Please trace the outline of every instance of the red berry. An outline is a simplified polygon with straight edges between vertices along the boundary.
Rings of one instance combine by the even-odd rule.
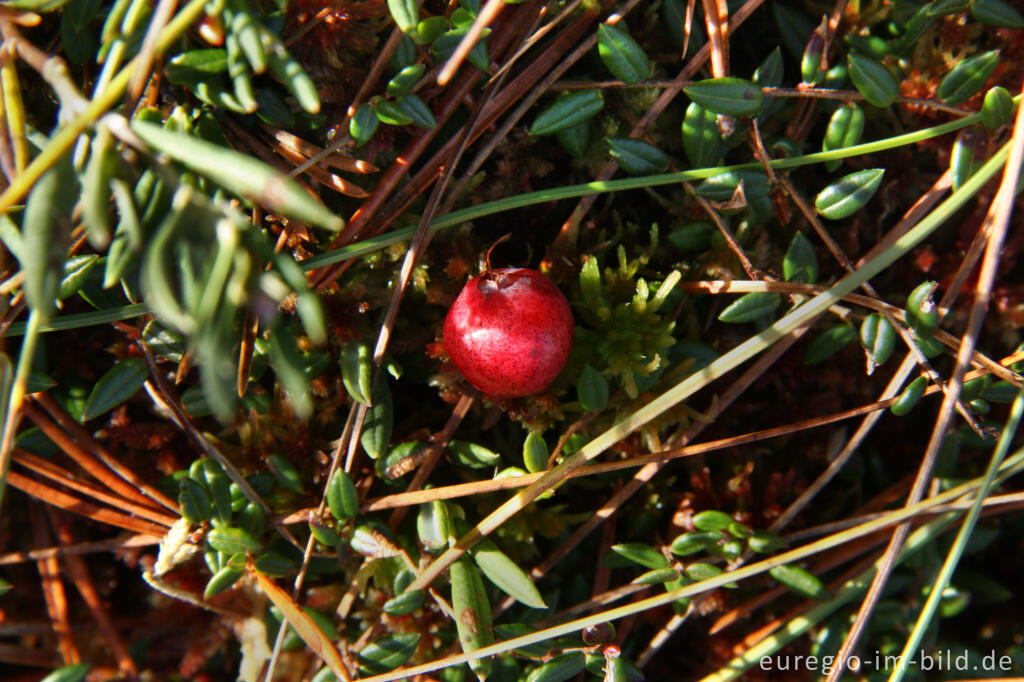
[[[446,350],[454,363],[472,385],[484,393],[497,397],[519,397],[539,392],[546,388],[565,365],[573,339],[574,325],[572,314],[565,297],[550,279],[532,269],[503,268],[487,271],[469,281],[457,298],[446,316],[443,333]]]

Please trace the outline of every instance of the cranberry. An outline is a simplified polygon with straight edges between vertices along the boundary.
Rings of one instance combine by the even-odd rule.
[[[469,281],[457,298],[446,316],[443,333],[446,350],[454,363],[474,387],[494,397],[518,397],[540,392],[549,385],[565,365],[573,339],[574,327],[572,313],[564,296],[552,281],[535,270],[518,268],[502,268],[485,272]]]

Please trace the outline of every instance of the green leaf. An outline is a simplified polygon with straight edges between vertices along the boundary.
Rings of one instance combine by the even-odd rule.
[[[370,351],[367,344],[356,341],[351,341],[341,348],[340,360],[344,385],[350,396],[358,402],[368,407],[371,405],[371,378]]]
[[[208,600],[227,590],[245,574],[245,568],[236,568],[229,566],[225,566],[215,573],[207,583],[203,594],[203,598]]]
[[[851,52],[848,56],[848,69],[850,77],[858,91],[863,95],[868,102],[877,107],[887,107],[898,97],[898,86],[897,82],[888,69],[881,62]]]
[[[595,116],[603,107],[604,102],[601,92],[597,90],[582,90],[572,92],[561,97],[539,114],[529,129],[529,133],[535,136],[552,134],[574,126]]]
[[[632,175],[645,175],[664,172],[669,166],[672,160],[670,156],[653,145],[643,141],[630,138],[607,138],[610,154],[626,172]]]
[[[721,541],[725,537],[720,531],[690,531],[677,536],[672,542],[670,546],[670,551],[677,556],[685,556],[705,550]]]
[[[215,550],[229,554],[258,552],[261,548],[260,543],[253,537],[239,528],[227,527],[219,527],[208,531],[207,538],[208,544]]]
[[[939,312],[933,298],[934,293],[938,286],[936,281],[926,281],[916,287],[908,296],[905,312],[907,325],[914,330],[916,336],[920,339],[925,339],[931,337],[938,325],[939,319]]]
[[[744,323],[758,320],[774,312],[779,306],[782,300],[780,294],[769,292],[753,292],[742,296],[727,307],[718,316],[719,321],[729,323]]]
[[[829,151],[854,146],[860,142],[863,132],[866,118],[862,109],[854,103],[839,107],[832,115],[823,138],[822,151]],[[840,167],[842,162],[838,159],[826,162],[826,167],[829,171],[833,171]]]
[[[58,288],[58,298],[65,299],[79,292],[89,279],[93,269],[100,264],[100,257],[94,254],[73,256],[65,262],[63,277]]]
[[[5,580],[0,577],[0,598],[12,589],[12,584]]]
[[[583,121],[573,126],[562,129],[555,133],[556,137],[563,148],[576,158],[581,159],[585,156],[590,140],[590,125],[589,121]]]
[[[696,186],[695,193],[712,201],[724,202],[730,200],[742,182],[743,185],[744,196],[749,203],[765,197],[769,194],[771,187],[770,180],[764,172],[759,170],[740,170],[724,172],[706,179]]]
[[[497,636],[503,640],[507,640],[534,633],[536,629],[526,624],[520,623],[509,623],[505,624],[495,624],[494,628]],[[528,658],[539,659],[546,657],[552,649],[554,645],[554,640],[546,642],[541,642],[525,645],[512,650],[514,653]]]
[[[798,594],[811,598],[824,601],[830,599],[831,595],[820,580],[811,573],[804,569],[790,564],[776,566],[770,569],[769,573],[775,580]]]
[[[581,372],[577,385],[577,392],[581,406],[588,412],[592,412],[603,409],[607,405],[610,387],[607,378],[600,372],[587,363]]]
[[[990,89],[986,94],[981,111],[983,124],[986,129],[994,130],[1010,122],[1012,118],[1015,105],[1012,97],[1007,89],[1001,86],[997,86]]]
[[[804,356],[804,365],[809,366],[821,363],[839,351],[857,338],[857,332],[850,326],[841,324],[832,327],[819,334],[808,344]]]
[[[386,87],[387,94],[393,97],[399,98],[409,94],[413,88],[421,79],[426,71],[426,66],[422,64],[415,64],[404,67],[398,74],[391,78]]]
[[[632,580],[629,584],[655,585],[670,582],[677,580],[681,577],[679,572],[673,568],[667,566],[659,569],[654,569],[643,574]]]
[[[709,79],[697,82],[683,89],[691,99],[710,111],[720,114],[739,116],[753,116],[760,112],[763,102],[763,94],[761,88],[751,81],[733,77],[725,77],[716,79]]]
[[[401,555],[401,551],[390,537],[390,531],[374,522],[373,525],[367,524],[360,525],[354,531],[350,543],[351,548],[361,555],[372,558],[384,558]]]
[[[20,257],[21,270],[24,276],[23,291],[29,307],[47,319],[54,311],[66,250],[66,243],[71,231],[71,214],[78,195],[78,186],[69,155],[65,154],[36,181],[26,201],[22,223]]]
[[[452,563],[449,570],[452,592],[452,603],[458,635],[463,651],[468,653],[489,645],[494,641],[491,610],[480,574],[477,568],[468,556],[463,555]],[[470,662],[470,667],[482,682],[489,675],[490,667],[490,659],[477,659]]]
[[[253,537],[257,537],[261,535],[265,529],[266,517],[266,513],[261,505],[255,502],[248,502],[238,513],[238,527]]]
[[[950,153],[950,168],[952,175],[952,187],[954,191],[960,188],[981,165],[981,159],[976,158],[976,150],[979,145],[980,141],[974,131],[969,129],[959,132]]]
[[[525,682],[564,682],[576,676],[585,669],[586,657],[582,651],[575,650],[560,654],[531,672]]]
[[[724,148],[716,121],[717,117],[715,113],[696,102],[691,102],[687,107],[682,127],[682,135],[684,151],[691,165],[698,168],[712,166],[718,163],[724,152]]]
[[[100,0],[69,0],[62,13],[60,26],[61,46],[68,59],[75,64],[83,64],[92,60],[96,52],[97,44],[95,33],[91,25],[93,21],[97,16],[101,4]]]
[[[397,102],[398,108],[410,118],[413,125],[425,129],[433,129],[436,125],[436,120],[430,108],[421,98],[414,94],[408,94]]]
[[[936,91],[937,97],[944,102],[954,105],[964,102],[978,91],[993,73],[999,61],[999,50],[992,50],[964,60],[959,63],[942,78]]]
[[[910,383],[898,397],[896,401],[889,407],[892,414],[898,416],[904,416],[914,407],[923,395],[928,383],[928,378],[924,376],[919,376]]]
[[[524,441],[523,448],[523,454],[524,466],[528,472],[533,473],[546,470],[548,463],[549,451],[546,443],[540,432],[530,431]]]
[[[1024,28],[1024,17],[1009,3],[1002,0],[971,0],[971,13],[974,18],[983,23],[998,27],[1016,29]]]
[[[813,245],[803,232],[797,231],[789,245],[783,259],[783,271],[785,281],[813,284],[818,278],[818,263],[815,250]]]
[[[611,546],[612,551],[634,562],[651,569],[663,568],[669,564],[664,555],[655,548],[643,543],[621,543]]]
[[[734,523],[732,517],[727,513],[717,510],[705,510],[693,515],[692,522],[695,528],[699,531],[718,531],[726,529]]]
[[[388,100],[378,100],[374,105],[374,112],[379,121],[388,125],[401,126],[409,125],[413,123],[413,118],[396,103]]]
[[[369,643],[357,654],[360,667],[368,675],[382,674],[391,671],[406,662],[412,655],[418,646],[421,634],[405,632],[386,636]]]
[[[381,607],[384,612],[394,616],[406,615],[420,608],[424,602],[425,594],[424,590],[414,590],[412,591],[404,592],[386,601]]]
[[[444,33],[432,41],[431,49],[438,61],[445,61],[452,55],[468,32],[468,25]],[[485,71],[490,67],[485,38],[491,29],[485,29],[480,40],[474,45],[467,56],[467,61],[481,71]]]
[[[414,0],[387,0],[388,9],[395,23],[402,32],[408,34],[416,27],[419,20],[419,14],[418,3]]]
[[[888,319],[877,313],[873,313],[865,318],[860,327],[860,343],[866,352],[868,360],[872,367],[884,364],[890,357],[895,347],[896,335],[895,329]]]
[[[187,134],[169,131],[158,125],[135,119],[132,123],[132,129],[147,144],[186,166],[189,170],[206,177],[231,192],[265,206],[269,211],[278,212],[301,221],[335,231],[340,230],[344,224],[340,218],[332,213],[317,199],[313,197],[299,184],[284,174],[250,156],[205,141]]]
[[[387,377],[382,375],[378,379],[372,390],[373,405],[368,409],[360,437],[360,442],[367,453],[372,459],[377,459],[386,452],[390,444],[394,417],[391,391]]]
[[[781,538],[775,534],[764,530],[755,530],[748,540],[748,547],[753,551],[760,553],[767,553],[775,551],[786,546],[786,542]]]
[[[632,85],[641,81],[650,75],[650,64],[643,50],[629,33],[616,26],[601,24],[598,28],[598,50],[600,57],[608,69],[616,78],[624,83]]]
[[[357,148],[361,146],[371,139],[378,127],[379,121],[373,106],[368,103],[364,103],[359,106],[349,124],[349,132],[353,139]]]
[[[673,246],[684,252],[700,252],[707,251],[710,247],[711,236],[715,231],[715,226],[708,221],[697,221],[678,228],[669,233],[668,240]]]
[[[170,59],[164,67],[164,72],[168,81],[176,85],[193,86],[198,83],[210,81],[217,82],[221,74],[228,70],[228,56],[226,50],[218,48],[205,48],[181,53]]]
[[[459,440],[452,440],[447,448],[455,460],[461,465],[473,468],[487,468],[495,465],[500,462],[501,456],[485,447],[470,442]]]
[[[320,110],[320,100],[316,85],[310,76],[286,49],[275,40],[274,48],[267,52],[267,63],[272,73],[289,91],[304,111],[311,114],[317,114]],[[264,33],[267,29],[261,29]]]
[[[474,561],[487,578],[504,592],[518,601],[532,608],[546,608],[547,606],[529,575],[510,558],[498,549],[494,542],[487,538],[482,538],[470,551]]]
[[[684,570],[685,576],[696,582],[717,577],[723,574],[724,570],[717,566],[709,563],[701,562],[688,564]]]
[[[815,200],[815,208],[820,214],[829,219],[838,220],[851,216],[865,206],[879,188],[885,169],[865,169],[847,175],[827,187],[818,194]]]
[[[343,521],[353,518],[357,515],[359,508],[358,492],[348,473],[339,468],[330,479],[326,493],[328,507],[332,515],[339,521]]]
[[[279,318],[272,327],[268,340],[268,357],[284,389],[293,410],[300,419],[308,418],[313,410],[309,378],[306,373],[306,364],[294,335],[285,323],[283,318]]]
[[[188,476],[183,476],[179,482],[180,489],[178,496],[178,501],[182,516],[191,524],[200,524],[210,519],[213,511],[212,502],[204,486]]]
[[[91,664],[85,663],[70,665],[59,668],[43,678],[39,682],[82,682],[91,669]]]
[[[297,494],[301,494],[304,490],[300,474],[292,462],[278,454],[272,454],[267,457],[267,465],[274,477],[281,486]]]
[[[417,517],[417,533],[420,540],[429,552],[447,547],[451,526],[451,520],[447,505],[443,500],[436,500],[419,505]]]
[[[108,411],[128,400],[142,387],[148,375],[148,370],[144,361],[139,358],[128,358],[117,363],[100,378],[93,388],[86,402],[82,416],[82,421],[87,421]]]

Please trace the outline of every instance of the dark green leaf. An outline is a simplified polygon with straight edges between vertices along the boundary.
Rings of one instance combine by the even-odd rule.
[[[96,36],[91,24],[97,16],[100,5],[100,0],[69,0],[63,11],[60,28],[61,44],[65,54],[69,60],[76,64],[83,64],[93,59],[97,48]]]
[[[358,654],[359,665],[370,675],[381,674],[392,670],[403,664],[415,651],[419,643],[420,633],[396,633],[379,639],[369,643]]]
[[[238,526],[244,531],[253,537],[257,537],[261,535],[265,529],[266,514],[262,506],[255,502],[248,502],[238,513]]]
[[[328,506],[331,513],[338,521],[344,521],[353,518],[357,515],[359,508],[358,492],[350,477],[344,470],[339,468],[331,478],[327,488],[326,495]]]
[[[1002,0],[971,0],[971,13],[974,18],[983,23],[990,25],[1004,28],[1017,29],[1024,28],[1024,17],[1009,3]]]
[[[570,127],[562,129],[555,133],[557,139],[564,149],[577,159],[583,159],[589,144],[590,132],[590,125],[589,121],[584,121]]]
[[[964,60],[959,63],[942,78],[936,91],[937,98],[947,103],[955,105],[964,102],[978,91],[993,73],[999,61],[999,50],[992,50]]]
[[[402,97],[410,93],[415,85],[419,82],[426,70],[425,64],[413,64],[405,67],[389,81],[386,88],[387,94],[393,97]]]
[[[458,33],[454,31],[446,33],[449,23],[444,16],[431,16],[425,18],[418,23],[415,32],[411,34],[413,42],[417,45],[425,45],[432,44],[439,62],[446,58],[453,52],[464,33]],[[440,43],[444,53],[442,55],[438,49]],[[447,41],[451,46],[444,45]]]
[[[546,443],[541,434],[531,430],[524,441],[523,448],[523,455],[524,465],[527,471],[531,473],[535,473],[546,469],[548,464],[549,451]]]
[[[763,530],[755,530],[748,540],[748,547],[753,551],[760,553],[768,553],[783,548],[786,544],[784,540],[773,533]]]
[[[964,130],[959,133],[952,148],[950,156],[950,170],[952,174],[952,187],[954,191],[960,188],[981,165],[981,160],[976,155],[981,142],[973,130]]]
[[[934,0],[925,6],[930,16],[940,16],[967,11],[971,3],[970,0]]]
[[[374,106],[374,112],[377,118],[382,122],[389,125],[400,126],[409,125],[413,123],[413,118],[400,107],[397,103],[387,100],[378,100]]]
[[[288,490],[301,495],[304,490],[299,472],[291,461],[277,454],[272,454],[267,457],[267,463],[268,467],[278,483]]]
[[[783,271],[785,281],[813,284],[817,280],[818,272],[818,262],[813,245],[803,232],[797,231],[792,239],[783,259]]]
[[[701,252],[709,249],[711,236],[715,231],[715,226],[709,222],[703,221],[690,223],[674,230],[668,236],[668,241],[678,249],[684,252]]]
[[[741,296],[718,315],[718,321],[729,323],[743,323],[755,321],[772,313],[778,308],[782,300],[780,294],[768,292],[755,292]]]
[[[603,107],[603,96],[599,90],[582,90],[570,93],[561,97],[539,114],[529,129],[530,134],[534,136],[552,134],[574,126],[595,116]]]
[[[832,327],[819,334],[808,344],[804,356],[804,365],[809,366],[820,363],[832,356],[857,338],[857,333],[852,326],[841,324]]]
[[[742,182],[744,196],[749,203],[765,197],[769,194],[771,187],[770,180],[764,172],[757,170],[741,170],[739,171],[728,171],[708,178],[696,186],[695,193],[703,197],[713,201],[725,202],[730,200]]]
[[[691,102],[687,107],[682,127],[682,134],[684,150],[691,165],[698,168],[713,166],[719,162],[724,151],[720,133],[716,121],[717,117],[715,113],[695,102]]]
[[[254,567],[259,573],[273,577],[284,577],[295,574],[298,569],[297,564],[287,557],[273,552],[264,552],[254,560]],[[306,607],[302,608],[313,618],[325,633],[330,634],[337,631],[332,626],[324,627],[320,620],[313,616],[313,610]],[[322,617],[317,611],[316,615]],[[338,638],[335,633],[334,638]]]
[[[663,554],[653,547],[643,543],[619,543],[621,544],[611,545],[611,549],[618,554],[634,562],[651,569],[663,568],[668,565],[667,560]]]
[[[70,665],[61,667],[43,678],[39,682],[82,682],[91,669],[91,664],[85,663],[80,664]]]
[[[207,535],[207,541],[213,549],[228,554],[257,552],[261,547],[260,543],[253,537],[239,528],[225,527],[211,529]]]
[[[349,132],[356,144],[356,147],[360,147],[370,139],[376,131],[379,124],[379,120],[374,109],[370,104],[364,103],[359,106],[349,124]]]
[[[485,468],[493,466],[500,462],[500,455],[482,446],[470,442],[458,440],[454,440],[449,443],[448,450],[456,461],[460,464],[472,468]]]
[[[719,531],[728,528],[733,522],[732,517],[727,513],[717,510],[707,510],[696,513],[692,518],[693,526],[699,531]]]
[[[822,144],[822,150],[826,152],[856,145],[860,142],[863,132],[866,118],[862,109],[855,104],[851,103],[840,107],[832,114]],[[835,170],[843,163],[837,159],[826,162],[826,167],[831,171]]]
[[[73,256],[64,263],[64,274],[59,286],[58,297],[63,300],[77,293],[86,283],[90,276],[93,269],[100,264],[100,257],[93,254],[87,255]]]
[[[360,442],[367,453],[372,459],[377,459],[386,452],[390,444],[394,417],[391,391],[388,379],[382,374],[372,388],[373,405],[368,409],[360,437]]]
[[[858,91],[863,95],[868,102],[877,107],[886,107],[894,101],[898,95],[898,84],[890,72],[882,63],[864,56],[850,53],[848,57],[848,68],[850,77]]]
[[[369,407],[371,403],[371,378],[370,351],[367,344],[355,341],[351,341],[341,348],[340,358],[343,382],[350,396],[358,402]]]
[[[636,84],[650,75],[650,64],[643,50],[629,33],[616,26],[601,24],[598,28],[598,49],[600,57],[610,72],[618,79],[627,84]]]
[[[821,581],[815,576],[803,568],[789,564],[773,567],[768,573],[778,582],[799,594],[813,599],[826,600],[832,597]]]
[[[709,79],[697,82],[683,90],[691,99],[710,111],[720,114],[739,116],[753,116],[760,112],[763,102],[763,94],[761,88],[751,81],[733,77],[725,77],[716,79]]]
[[[577,650],[564,653],[559,655],[532,671],[526,679],[526,682],[563,682],[574,677],[584,670],[586,658],[583,652]]]
[[[404,592],[395,597],[388,600],[380,607],[384,612],[394,616],[406,615],[418,609],[423,604],[425,593],[421,590],[415,590]]]
[[[272,327],[269,337],[268,357],[284,389],[293,410],[298,418],[304,419],[310,416],[313,410],[309,378],[306,373],[306,365],[294,335],[281,318]]]
[[[635,175],[645,175],[663,172],[668,168],[672,160],[670,156],[653,145],[643,141],[630,138],[607,138],[610,154],[626,172]]]
[[[398,108],[409,117],[412,123],[416,126],[425,129],[433,129],[436,125],[436,121],[432,112],[429,107],[421,98],[414,94],[408,94],[397,102]]]
[[[203,523],[211,518],[213,509],[211,500],[203,485],[188,476],[183,476],[179,482],[180,488],[178,500],[182,516],[191,524]]]
[[[23,292],[31,309],[48,318],[54,310],[66,251],[66,243],[71,231],[71,214],[78,195],[78,186],[71,164],[69,155],[65,154],[37,180],[27,198],[22,222],[21,267],[24,275]]]
[[[685,576],[696,582],[717,577],[724,573],[723,569],[710,563],[698,562],[687,565],[684,570]]]
[[[457,631],[463,651],[468,653],[489,645],[494,642],[491,611],[482,579],[477,568],[468,556],[463,555],[452,563],[449,570],[452,592],[452,607],[454,611]],[[490,659],[477,659],[470,662],[470,667],[481,680],[485,680],[490,671]]]
[[[495,624],[494,628],[497,636],[502,640],[507,640],[534,633],[536,629],[526,624],[518,623],[511,623],[507,624]],[[543,658],[550,652],[554,645],[553,641],[547,642],[540,642],[523,646],[512,650],[516,654],[530,658],[538,659]]]
[[[939,319],[939,312],[933,298],[934,293],[938,286],[936,281],[926,281],[916,287],[908,296],[905,312],[907,325],[913,330],[919,339],[925,339],[931,337],[938,325]]]
[[[212,576],[208,582],[203,593],[203,598],[209,600],[228,589],[242,577],[245,572],[245,568],[234,568],[230,566],[225,566]]]
[[[885,173],[885,169],[866,169],[846,175],[837,182],[830,185],[820,192],[815,199],[815,207],[818,212],[825,217],[834,220],[838,220],[851,216],[865,206],[877,190]]]
[[[896,335],[895,329],[888,319],[877,313],[873,313],[865,318],[860,327],[860,341],[866,352],[868,360],[872,367],[883,364],[889,359],[895,347]]]
[[[143,385],[148,375],[148,370],[144,361],[139,358],[129,358],[119,362],[99,379],[91,391],[84,408],[82,416],[83,421],[87,421],[112,409],[132,397]]]
[[[217,48],[208,48],[188,51],[180,54],[169,60],[164,68],[164,72],[169,82],[179,85],[193,86],[197,83],[211,81],[216,82],[220,74],[226,72],[228,67],[228,58],[226,50]]]
[[[654,569],[643,574],[632,580],[630,584],[655,585],[674,581],[680,579],[680,573],[673,568],[667,566],[659,569]]]
[[[547,606],[529,575],[510,558],[498,549],[494,542],[487,538],[483,538],[470,550],[473,560],[487,578],[504,592],[518,601],[532,608],[546,608]]]
[[[1008,90],[1000,85],[990,89],[986,94],[981,111],[982,115],[982,122],[985,128],[993,130],[1010,122],[1012,118],[1014,107],[1013,99]]]
[[[321,105],[316,85],[310,76],[286,49],[278,43],[267,54],[267,62],[273,75],[285,86],[305,112],[312,114],[319,113]]]
[[[919,376],[910,383],[898,397],[896,401],[890,407],[890,411],[897,416],[904,416],[914,407],[923,395],[928,383],[928,378],[924,376]]]
[[[702,551],[716,544],[725,537],[721,532],[715,531],[691,531],[677,536],[670,545],[670,551],[677,556],[685,556]]]
[[[607,378],[587,363],[581,372],[577,385],[577,392],[581,406],[588,412],[592,412],[603,409],[607,405],[610,387]]]

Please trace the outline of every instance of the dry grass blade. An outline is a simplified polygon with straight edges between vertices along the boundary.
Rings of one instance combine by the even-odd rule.
[[[125,537],[102,541],[84,542],[72,545],[63,545],[24,551],[17,551],[0,554],[0,566],[21,563],[72,554],[80,555],[96,553],[107,553],[119,550],[153,546],[159,544],[161,537],[135,534]]]

